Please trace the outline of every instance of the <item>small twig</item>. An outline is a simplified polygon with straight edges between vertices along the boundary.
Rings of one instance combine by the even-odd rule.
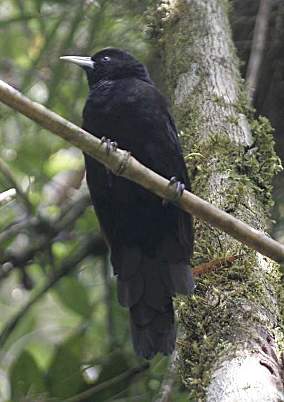
[[[71,204],[68,207],[68,211],[63,211],[63,212],[59,217],[54,225],[55,230],[58,232],[63,231],[61,230],[66,230],[83,214],[85,210],[91,203],[90,197],[88,193],[84,193],[76,200]]]
[[[1,193],[0,194],[0,206],[2,206],[9,202],[10,201],[15,197],[16,193],[15,187]]]
[[[251,99],[253,99],[256,89],[258,81],[260,68],[263,56],[265,45],[271,5],[271,0],[260,0],[260,3],[258,13],[256,17],[255,26],[252,40],[250,57],[249,58],[246,75],[246,81],[247,85],[248,93]]]
[[[173,387],[175,383],[176,377],[176,364],[175,366],[176,358],[176,352],[174,352],[170,358],[167,370],[163,380],[161,384],[160,390],[157,398],[152,402],[170,402],[171,398],[171,395],[173,391]]]
[[[55,235],[64,230],[68,230],[74,223],[85,211],[86,207],[90,205],[90,199],[89,194],[84,193],[74,201],[63,208],[62,208],[60,216],[54,221],[46,219],[43,220],[43,218],[39,216],[26,217],[18,221],[12,223],[5,229],[0,233],[0,244],[8,240],[12,237],[23,231],[27,230],[37,232],[43,232],[42,226],[44,222],[45,228],[49,227],[50,228],[49,232],[53,233]]]
[[[21,199],[25,207],[29,213],[31,213],[33,209],[33,207],[28,198],[22,189],[17,180],[14,176],[9,167],[4,161],[4,160],[0,158],[0,172],[5,176],[9,183],[16,191],[16,192]]]
[[[23,32],[24,32],[28,40],[32,40],[31,39],[33,36],[33,34],[27,22],[27,18],[26,20],[25,15],[26,17],[24,3],[22,0],[14,0],[15,5],[18,9],[19,10],[19,14],[21,17],[21,23],[23,28]]]
[[[99,139],[39,104],[31,101],[16,90],[4,82],[0,80],[0,100],[9,106],[35,121],[45,128],[76,146],[103,164],[113,172],[117,172],[128,156],[127,152],[117,148],[116,152],[107,153],[105,148]],[[270,238],[261,232],[186,190],[185,190],[179,201],[179,207],[185,211],[199,218],[233,237],[249,247],[278,262],[284,261],[284,246],[278,242]],[[120,172],[121,176],[126,178],[140,185],[159,196],[170,201],[174,200],[176,196],[174,186],[169,186],[169,181],[138,162],[134,157],[129,156],[127,165],[124,166],[124,170]]]
[[[3,257],[1,256],[0,264],[11,263],[15,267],[20,267],[25,266],[28,262],[32,260],[37,253],[47,248],[48,246],[53,240],[52,236],[48,235],[42,234],[35,239],[26,246],[22,248],[18,248],[11,250],[7,250]],[[1,268],[0,271],[1,273]]]
[[[106,307],[106,312],[107,318],[106,316],[108,339],[108,343],[109,351],[113,349],[117,343],[116,340],[116,336],[114,316],[113,300],[112,283],[112,279],[110,271],[111,270],[110,261],[109,255],[106,255],[103,261],[102,268],[102,273],[104,285],[104,299]]]
[[[219,268],[230,265],[235,261],[241,257],[241,255],[235,255],[237,256],[232,256],[216,259],[199,265],[192,268],[192,273],[194,277],[197,277],[213,271]]]
[[[95,385],[89,389],[80,393],[73,397],[65,399],[65,402],[79,402],[91,397],[92,396],[96,393],[97,393],[108,388],[121,382],[126,380],[130,381],[131,380],[139,374],[143,372],[148,369],[149,369],[150,365],[147,361],[146,363],[145,363],[141,365],[130,369],[122,373],[115,377],[108,380],[97,385]]]
[[[101,236],[95,236],[92,238],[87,240],[75,254],[64,262],[62,264],[60,269],[48,283],[44,287],[31,297],[27,304],[16,313],[12,318],[6,325],[2,331],[0,335],[0,349],[4,345],[15,328],[35,303],[48,291],[62,278],[72,272],[76,267],[84,258],[90,254],[100,256],[105,255],[107,251],[106,245]]]
[[[25,217],[25,218],[15,221],[10,224],[5,228],[4,228],[0,234],[0,244],[8,240],[19,233],[23,231],[27,228],[29,228],[35,225],[35,221],[38,223],[37,219],[34,217],[30,217],[32,218]]]
[[[36,217],[18,223],[12,226],[0,235],[0,242],[6,240],[10,237],[26,229],[32,230],[36,235],[25,248],[12,250],[3,254],[0,258],[0,263],[3,264],[0,268],[0,280],[7,276],[11,272],[11,268],[7,271],[5,268],[2,273],[2,270],[5,263],[9,263],[13,266],[25,266],[28,262],[34,258],[36,254],[46,249],[49,245],[53,243],[55,238],[71,227],[89,204],[89,197],[85,195],[74,202],[71,206],[69,212],[60,217],[54,222],[38,220]]]

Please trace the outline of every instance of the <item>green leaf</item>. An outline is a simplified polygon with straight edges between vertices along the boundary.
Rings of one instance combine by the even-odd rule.
[[[48,371],[47,378],[48,388],[52,396],[60,398],[65,398],[70,397],[81,391],[84,385],[84,382],[82,378],[80,367],[81,366],[80,357],[76,351],[74,351],[70,344],[70,339],[68,339],[66,343],[61,345],[57,348],[55,352]]]
[[[12,393],[12,401],[18,402],[22,398],[26,396],[33,396],[46,394],[46,389],[43,372],[39,368],[36,362],[31,354],[27,351],[23,351],[22,353],[14,363],[11,367],[10,372],[10,381]]]
[[[66,277],[61,280],[54,290],[55,294],[62,304],[76,313],[88,319],[92,312],[92,307],[88,296],[87,289],[83,286],[79,280],[74,277]]]
[[[72,251],[74,246],[72,241],[66,242],[58,241],[53,244],[52,245],[52,252],[55,257],[60,260],[69,256]]]
[[[27,351],[33,356],[41,370],[46,371],[46,370],[49,365],[53,355],[54,350],[54,346],[50,343],[48,343],[46,339],[41,336],[39,336],[34,338],[32,343],[31,341],[27,346]]]
[[[50,157],[46,163],[45,161],[44,169],[48,176],[52,176],[64,170],[77,170],[82,169],[83,165],[83,161],[81,153],[77,152],[72,148],[66,149],[61,149],[52,155]]]
[[[34,311],[29,311],[26,315],[23,320],[21,320],[9,336],[6,342],[5,343],[4,348],[5,350],[9,350],[16,342],[21,343],[22,347],[29,342],[29,336],[26,335],[28,335],[34,331],[36,325],[36,321],[34,315]]]
[[[112,358],[105,361],[102,366],[100,375],[96,384],[98,385],[118,376],[130,368],[129,361],[129,356],[122,352],[118,351],[116,354],[112,355]],[[126,380],[122,380],[120,383],[114,384],[103,390],[99,392],[94,396],[86,400],[86,402],[91,402],[95,400],[97,402],[101,402],[105,401],[110,398],[114,395],[118,394],[124,390],[125,390],[127,396],[127,387],[130,381]]]
[[[93,207],[91,207],[93,206],[87,207],[84,213],[76,222],[75,226],[75,230],[86,232],[91,231],[89,232],[94,232],[94,231],[99,229],[99,227],[98,220]]]

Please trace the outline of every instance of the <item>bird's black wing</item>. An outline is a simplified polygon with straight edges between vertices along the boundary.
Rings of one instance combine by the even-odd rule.
[[[186,165],[184,159],[177,132],[177,129],[174,121],[170,113],[168,113],[169,121],[168,129],[169,137],[174,145],[175,144],[177,151],[177,157],[179,160],[180,170],[175,174],[179,174],[179,178],[185,185],[186,190],[191,191],[191,186],[187,171]],[[193,229],[192,216],[180,209],[178,214],[179,228],[179,237],[181,241],[185,244],[191,257],[192,253],[193,243]]]
[[[184,183],[186,189],[191,192],[191,187],[180,143],[176,126],[173,118],[168,108],[168,103],[155,87],[151,90],[153,93],[153,97],[155,97],[156,113],[153,112],[153,119],[157,118],[160,122],[156,124],[157,132],[153,129],[154,134],[152,139],[149,143],[145,145],[145,155],[144,160],[145,164],[158,173],[169,179],[174,176],[180,181]],[[178,222],[178,231],[177,235],[179,243],[183,244],[187,252],[188,258],[192,256],[193,236],[193,230],[192,217],[188,214],[180,209],[176,209],[176,213]]]
[[[192,226],[191,217],[172,204],[164,207],[160,198],[124,178],[114,176],[102,165],[86,155],[87,181],[95,208],[103,230],[105,232],[111,248],[111,258],[118,281],[118,298],[121,304],[129,308],[133,341],[136,353],[150,359],[158,352],[168,354],[173,351],[175,343],[175,329],[172,296],[177,293],[188,294],[193,291],[193,283],[188,264],[192,249]],[[189,182],[175,126],[164,99],[154,86],[140,80],[129,80],[117,81],[111,91],[111,96],[107,97],[106,92],[94,94],[86,104],[83,128],[97,136],[105,136],[118,142],[119,147],[128,150],[142,163],[168,179],[175,176],[189,188]]]

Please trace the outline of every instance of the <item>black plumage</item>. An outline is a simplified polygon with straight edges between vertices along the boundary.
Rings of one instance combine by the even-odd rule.
[[[101,164],[89,156],[85,154],[87,181],[91,196],[98,218],[111,250],[111,260],[118,283],[118,299],[121,305],[129,308],[132,337],[136,354],[150,359],[157,353],[169,354],[174,350],[176,333],[172,297],[177,293],[188,295],[192,292],[194,286],[190,270],[188,266],[192,251],[193,239],[192,221],[190,216],[174,205],[163,206],[160,198],[127,179],[115,176]],[[168,179],[175,175],[190,190],[190,185],[174,122],[169,112],[167,102],[152,82],[145,67],[127,52],[109,47],[97,53],[91,58],[68,56],[64,58],[79,65],[86,70],[90,90],[83,114],[83,128],[97,137],[106,137],[118,143],[120,148],[130,151],[140,162]]]

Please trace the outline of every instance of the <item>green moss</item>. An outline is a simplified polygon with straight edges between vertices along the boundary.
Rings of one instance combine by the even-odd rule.
[[[271,269],[267,272],[255,273],[255,253],[234,240],[229,238],[218,230],[208,227],[204,222],[196,221],[195,253],[192,264],[221,257],[225,254],[233,255],[246,253],[246,260],[241,259],[229,268],[224,268],[213,274],[204,276],[198,282],[195,296],[189,300],[185,298],[178,298],[178,309],[181,322],[186,330],[186,337],[179,342],[181,376],[191,392],[190,397],[192,401],[204,400],[204,394],[210,381],[212,366],[216,360],[216,356],[228,358],[228,353],[234,354],[242,340],[260,337],[257,333],[253,333],[251,329],[262,325],[266,327],[267,323],[256,317],[252,312],[262,310],[273,317],[278,317],[278,305],[270,303],[269,294],[275,294],[275,286],[280,280],[277,264],[270,262]],[[231,142],[227,134],[211,134],[205,143],[196,142],[191,148],[187,162],[193,178],[193,192],[200,193],[201,188],[203,198],[210,199],[210,194],[206,194],[210,177],[216,173],[225,176],[227,184],[219,195],[224,201],[223,209],[240,214],[242,220],[252,224],[252,216],[256,216],[263,225],[265,205],[267,210],[271,205],[271,179],[280,169],[279,160],[275,153],[271,127],[267,119],[261,117],[251,122],[251,127],[254,140],[253,148],[249,149]],[[242,208],[250,192],[255,200],[254,206]],[[190,122],[187,134],[191,136],[194,130],[194,126],[199,124],[199,117]],[[267,328],[273,333],[280,332],[279,328]],[[283,305],[283,298],[280,294],[280,300]]]
[[[176,86],[177,77],[182,73],[188,71],[188,63],[184,60],[189,60],[198,62],[198,56],[190,53],[191,44],[198,39],[194,33],[197,31],[195,27],[198,20],[197,10],[184,0],[160,0],[157,6],[149,8],[146,17],[148,34],[153,46],[155,47],[162,57],[161,67],[164,71],[163,75],[166,80],[167,95],[171,97],[173,90]],[[169,47],[170,42],[170,52],[167,51]]]
[[[274,317],[278,317],[277,306],[268,302],[268,294],[270,290],[267,285],[279,280],[279,275],[275,263],[270,271],[260,276],[256,276],[254,271],[255,255],[250,256],[252,257],[239,260],[229,268],[223,268],[209,275],[204,276],[198,281],[195,294],[191,299],[181,298],[177,300],[180,321],[186,329],[186,337],[178,341],[180,356],[180,368],[182,376],[191,393],[192,401],[204,400],[204,394],[210,380],[210,372],[217,356],[223,356],[226,360],[229,354],[234,355],[239,345],[244,339],[259,338],[258,334],[253,332],[253,328],[257,328],[256,324],[268,326],[266,322],[262,322],[262,314],[255,315],[255,310],[259,311],[263,309]],[[273,332],[275,328],[267,328]]]
[[[277,264],[270,262],[271,268],[268,273],[255,271],[256,260],[255,253],[216,229],[211,228],[203,222],[196,220],[195,225],[196,235],[193,265],[227,255],[246,254],[246,260],[241,259],[229,268],[224,268],[213,274],[207,275],[198,281],[198,286],[194,297],[189,300],[185,298],[178,298],[178,309],[181,322],[186,331],[186,337],[179,342],[181,376],[191,392],[190,397],[192,401],[204,400],[204,394],[210,381],[212,368],[217,356],[227,358],[229,353],[234,355],[239,345],[245,339],[256,338],[260,336],[250,330],[262,325],[266,327],[267,323],[256,317],[252,312],[262,310],[273,317],[278,317],[278,305],[270,303],[269,294],[275,294],[275,286],[280,280]],[[199,194],[202,188],[202,197],[210,200],[208,185],[210,178],[216,174],[226,177],[226,186],[219,188],[219,196],[223,201],[222,208],[259,228],[263,228],[265,221],[264,217],[272,203],[271,194],[271,178],[280,170],[280,162],[275,153],[271,126],[263,116],[250,122],[254,143],[250,149],[232,142],[226,133],[210,134],[205,142],[192,141],[196,136],[201,122],[197,107],[190,100],[178,110],[178,120],[185,129],[181,134],[182,141],[189,146],[185,155],[193,183],[193,192]],[[255,201],[253,205],[245,205],[249,193]],[[268,328],[273,334],[280,333],[280,329]]]
[[[165,28],[167,28],[170,24],[174,23],[176,18],[178,18],[180,2],[176,5],[172,0],[159,0],[154,6],[150,6],[145,14],[145,18],[147,27],[146,29],[148,34],[149,39],[157,42],[158,41],[160,45],[164,43],[164,40],[162,36],[164,33]]]
[[[198,282],[195,296],[189,300],[185,298],[178,298],[178,308],[180,320],[186,331],[186,337],[179,342],[181,376],[191,392],[190,396],[192,401],[204,400],[204,394],[210,381],[212,366],[217,356],[227,358],[229,353],[234,354],[243,339],[257,338],[259,334],[251,332],[251,328],[268,324],[256,318],[254,312],[263,309],[264,313],[278,318],[278,306],[270,303],[269,294],[275,294],[275,285],[280,281],[277,263],[270,262],[271,269],[267,273],[261,272],[256,275],[255,268],[256,261],[254,252],[215,229],[208,227],[204,222],[196,221],[196,231],[194,264],[228,255],[245,254],[247,259],[241,259],[229,268],[220,269],[216,273],[202,277]],[[216,173],[225,176],[227,185],[218,189],[225,193],[219,195],[224,201],[223,208],[231,213],[240,214],[242,220],[252,224],[252,216],[256,216],[263,226],[264,214],[263,206],[271,207],[271,179],[279,169],[279,160],[274,152],[271,126],[265,118],[252,121],[251,127],[255,142],[252,149],[246,149],[242,146],[231,142],[225,134],[212,134],[204,144],[196,143],[192,146],[187,163],[194,179],[193,184],[193,192],[198,193],[202,189],[202,197],[210,200],[210,194],[206,194],[210,177]],[[249,193],[256,200],[253,206],[243,208]],[[198,122],[198,118],[195,123],[191,122],[189,132]],[[276,328],[268,328],[274,334]],[[259,222],[254,222],[256,228]],[[238,337],[232,339],[232,334]],[[247,308],[243,309],[244,304]]]
[[[273,130],[269,121],[264,117],[260,117],[252,121],[251,122],[251,128],[254,141],[253,146],[249,149],[244,151],[236,161],[236,165],[239,172],[250,179],[258,199],[262,201],[267,210],[270,209],[273,204],[271,195],[272,187],[272,180],[275,175],[282,170],[281,162],[279,158],[276,154],[274,148]]]
[[[198,78],[187,99],[175,106],[175,117],[181,130],[180,135],[192,182],[193,192],[204,198],[219,203],[221,208],[233,214],[257,228],[265,229],[267,213],[272,204],[271,193],[271,178],[280,170],[280,163],[275,153],[271,126],[266,118],[254,119],[254,110],[250,107],[242,78],[237,78],[240,90],[238,100],[235,105],[229,105],[223,97],[212,95],[211,99],[205,99],[214,103],[217,108],[233,108],[225,123],[238,126],[240,113],[245,115],[250,123],[254,142],[252,146],[247,147],[232,141],[225,128],[220,127],[220,132],[206,133],[205,140],[199,141],[199,131],[207,117],[201,112],[200,97],[206,77],[199,55],[194,53],[192,44],[199,41],[197,32],[203,33],[197,25],[201,19],[200,12],[190,2],[180,1],[160,1],[162,7],[151,14],[153,25],[153,38],[157,41],[162,52],[167,86],[172,93],[177,86],[178,78],[184,73],[190,73],[188,60],[198,68]],[[254,252],[220,231],[211,227],[204,222],[195,220],[195,250],[192,265],[229,255],[246,255],[229,267],[220,269],[198,280],[195,294],[192,298],[178,297],[177,304],[180,320],[185,330],[185,337],[178,341],[180,356],[179,364],[182,378],[190,391],[190,401],[204,401],[206,389],[211,378],[211,372],[214,362],[221,357],[228,358],[228,353],[234,355],[240,343],[247,339],[258,338],[257,327],[268,325],[262,317],[271,316],[276,324],[267,330],[274,334],[281,331],[275,327],[279,317],[278,305],[270,302],[271,295],[275,295],[277,285],[280,281],[277,264],[266,260],[268,269],[254,269],[259,263]],[[218,194],[212,197],[210,183],[217,177],[221,182],[218,186]],[[231,48],[231,58],[235,57],[235,50]],[[262,310],[264,314],[253,314]],[[224,0],[227,7],[230,2]]]
[[[214,102],[221,107],[225,107],[227,106],[227,102],[226,101],[223,97],[215,95],[210,99]]]
[[[179,132],[180,136],[181,143],[185,156],[189,153],[195,152],[199,152],[197,148],[195,149],[193,142],[194,139],[202,122],[202,118],[198,108],[191,100],[192,99],[187,99],[187,101],[183,103],[180,107],[175,109],[175,117],[179,125],[183,129]],[[198,87],[194,90],[198,91]]]
[[[239,91],[238,96],[238,100],[234,106],[236,110],[236,112],[243,114],[251,121],[255,118],[254,117],[255,110],[252,106],[249,100],[248,94],[246,89],[244,80],[240,77],[239,76],[238,83]]]
[[[188,117],[186,121],[187,128],[183,131],[182,140],[187,146],[185,149],[185,155],[196,154],[196,158],[186,158],[188,166],[191,172],[195,172],[195,175],[190,175],[195,178],[194,188],[197,192],[205,184],[212,172],[212,159],[217,164],[219,173],[226,173],[232,182],[232,195],[227,193],[226,198],[237,198],[247,191],[247,185],[254,191],[256,199],[262,202],[268,212],[273,204],[271,194],[273,177],[282,169],[280,159],[276,154],[274,148],[273,130],[267,118],[261,117],[251,122],[251,128],[254,142],[252,146],[248,148],[232,143],[225,134],[211,134],[205,144],[196,143],[190,144],[192,140],[194,131],[196,133],[200,121],[200,116],[197,111]],[[187,140],[191,137],[191,141]]]
[[[227,119],[228,123],[237,125],[239,121],[239,116],[235,115],[231,115],[227,117]]]

